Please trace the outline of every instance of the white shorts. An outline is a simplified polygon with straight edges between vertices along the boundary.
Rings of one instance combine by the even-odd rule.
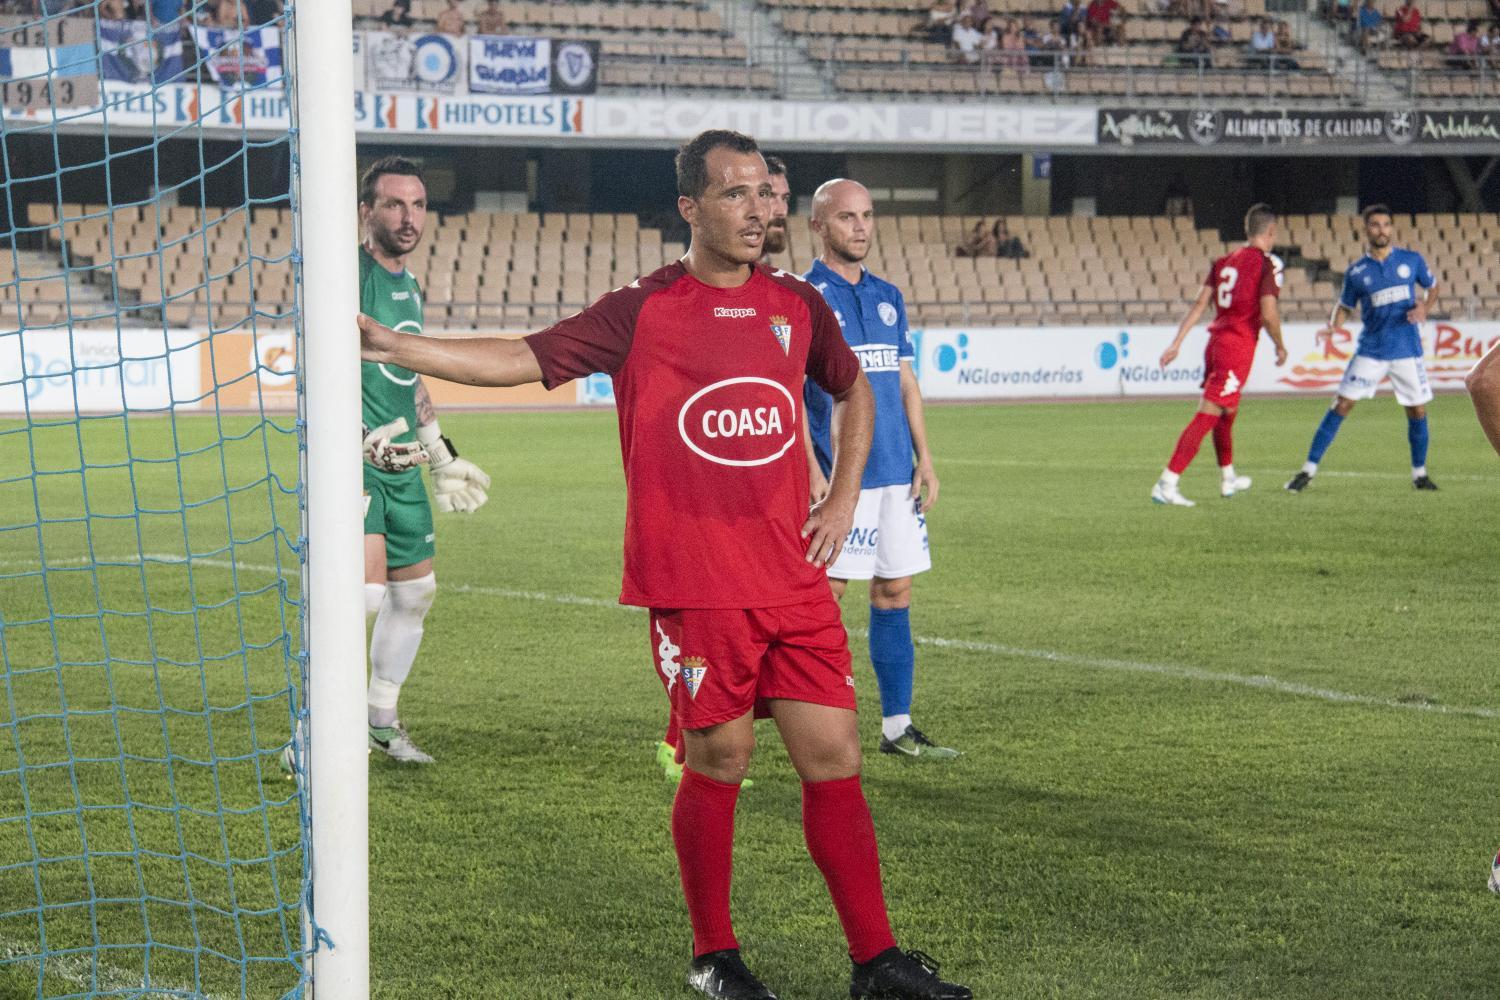
[[[1397,402],[1403,406],[1422,405],[1432,400],[1433,395],[1423,361],[1420,357],[1413,357],[1382,361],[1357,354],[1348,366],[1338,389],[1338,396],[1352,400],[1362,400],[1374,398],[1383,379],[1389,376]]]
[[[854,524],[839,557],[828,571],[830,577],[843,580],[896,579],[915,575],[931,568],[925,515],[919,511],[920,501],[911,500],[909,484],[896,484],[861,491],[855,514]]]

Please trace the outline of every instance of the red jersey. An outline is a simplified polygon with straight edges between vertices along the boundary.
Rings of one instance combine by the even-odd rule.
[[[1264,295],[1279,296],[1283,269],[1280,259],[1255,247],[1246,246],[1213,262],[1204,285],[1212,290],[1218,314],[1209,327],[1210,336],[1233,335],[1255,342],[1263,326],[1260,301]]]
[[[810,505],[800,406],[804,374],[831,394],[842,394],[857,378],[861,366],[842,336],[837,319],[817,291],[797,276],[756,264],[744,285],[722,289],[704,285],[676,262],[603,297],[582,312],[527,338],[548,388],[599,371],[613,377],[627,493],[622,603],[667,609],[755,609],[799,603],[828,593],[826,571],[805,561],[806,544],[800,533]]]

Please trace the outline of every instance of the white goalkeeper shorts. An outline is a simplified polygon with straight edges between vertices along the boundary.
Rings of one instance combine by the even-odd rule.
[[[1397,402],[1403,406],[1423,405],[1432,400],[1433,396],[1423,360],[1419,357],[1383,360],[1356,355],[1347,368],[1339,387],[1337,396],[1352,400],[1374,399],[1380,384],[1386,377],[1390,379]]]
[[[931,569],[925,514],[919,511],[920,501],[911,500],[909,484],[897,484],[862,490],[857,505],[853,526],[839,557],[828,571],[830,577],[843,580],[894,579],[912,576]]]

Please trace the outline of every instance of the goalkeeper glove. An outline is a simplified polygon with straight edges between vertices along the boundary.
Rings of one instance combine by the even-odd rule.
[[[492,481],[477,465],[459,456],[451,441],[442,435],[437,422],[417,427],[417,435],[426,451],[432,475],[435,502],[440,512],[470,513],[480,508],[488,500],[487,491]]]
[[[388,472],[402,472],[428,461],[428,455],[421,440],[399,443],[392,439],[408,431],[408,423],[404,417],[399,417],[394,420],[375,429],[363,428],[362,446],[364,461],[376,468]]]

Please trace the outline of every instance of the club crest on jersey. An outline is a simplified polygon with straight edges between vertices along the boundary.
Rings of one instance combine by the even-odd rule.
[[[787,317],[780,315],[773,315],[770,319],[770,328],[778,343],[782,348],[784,353],[789,354],[789,348],[792,331],[792,326]]]
[[[683,657],[679,675],[691,698],[695,699],[708,670],[708,664],[705,658],[694,656]]]

